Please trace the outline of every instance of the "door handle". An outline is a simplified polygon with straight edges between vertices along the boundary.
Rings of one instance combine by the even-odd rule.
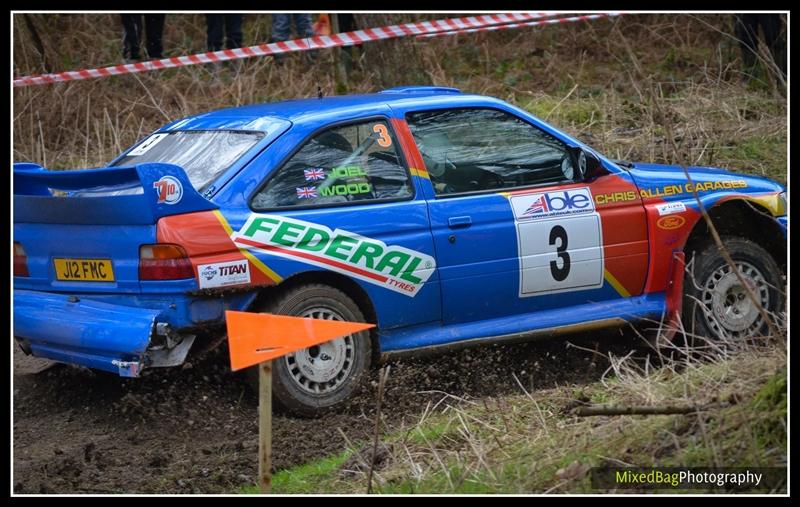
[[[448,222],[449,227],[453,229],[458,228],[465,228],[471,226],[472,222],[470,216],[460,216],[456,217],[449,217]]]

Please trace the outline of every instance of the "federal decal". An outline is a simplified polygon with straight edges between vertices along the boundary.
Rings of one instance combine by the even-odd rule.
[[[388,245],[379,240],[365,237],[342,229],[331,230],[327,226],[278,215],[252,214],[240,230],[232,234],[231,238],[238,246],[336,271],[411,297],[415,296],[432,274],[436,266],[435,259],[429,255],[396,245]]]

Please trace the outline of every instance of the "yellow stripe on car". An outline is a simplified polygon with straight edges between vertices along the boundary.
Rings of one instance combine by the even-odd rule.
[[[620,282],[616,279],[612,273],[605,269],[604,272],[604,277],[607,282],[623,297],[630,297],[631,295]]]
[[[430,177],[428,173],[425,169],[410,168],[410,172],[412,176],[415,176],[430,180]]]
[[[269,278],[277,284],[282,281],[282,277],[272,270],[245,248],[241,247],[238,247],[239,250],[252,264]],[[234,232],[227,221],[219,210],[212,211],[230,238]]]

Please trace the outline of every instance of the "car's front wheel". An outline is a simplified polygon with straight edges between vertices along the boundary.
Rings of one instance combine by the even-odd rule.
[[[759,305],[773,318],[783,310],[782,278],[780,269],[770,254],[760,246],[746,239],[735,237],[723,237],[723,242],[741,276],[755,297],[757,304],[753,300],[732,267],[724,258],[714,242],[708,242],[696,250],[684,280],[684,291],[683,318],[688,337],[704,337],[715,341],[738,340],[760,336],[768,331],[768,326]]]
[[[273,361],[273,399],[291,413],[307,417],[317,417],[345,402],[353,392],[369,367],[371,354],[371,344],[369,331],[364,331],[289,354]],[[260,308],[261,312],[319,319],[358,322],[365,322],[363,314],[355,302],[338,289],[323,284],[304,284],[286,290],[272,301]],[[251,381],[257,385],[258,377],[257,366],[247,371]]]

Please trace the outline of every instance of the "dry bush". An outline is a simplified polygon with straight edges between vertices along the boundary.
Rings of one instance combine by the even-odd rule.
[[[374,42],[352,49],[353,61],[347,82],[337,82],[332,50],[316,51],[313,61],[300,54],[289,55],[280,66],[271,57],[247,59],[235,64],[198,66],[100,79],[13,89],[14,160],[37,162],[53,169],[104,165],[123,149],[170,120],[219,108],[296,98],[343,93],[364,93],[404,84],[430,84],[459,87],[466,91],[497,96],[527,109],[612,157],[673,163],[662,129],[634,74],[643,75],[658,88],[660,105],[676,120],[679,143],[692,163],[725,167],[785,179],[786,151],[786,98],[774,80],[743,84],[737,47],[730,37],[730,16],[634,15],[616,19],[421,40],[410,38]],[[117,64],[121,59],[121,26],[115,15],[31,14],[53,71]],[[164,43],[167,56],[203,51],[206,29],[201,15],[177,14],[167,16]],[[24,24],[16,14],[13,19],[15,76],[41,72],[41,59]],[[456,15],[360,14],[355,17],[361,28]],[[245,18],[245,44],[262,43],[269,38],[269,15],[252,15]]]

